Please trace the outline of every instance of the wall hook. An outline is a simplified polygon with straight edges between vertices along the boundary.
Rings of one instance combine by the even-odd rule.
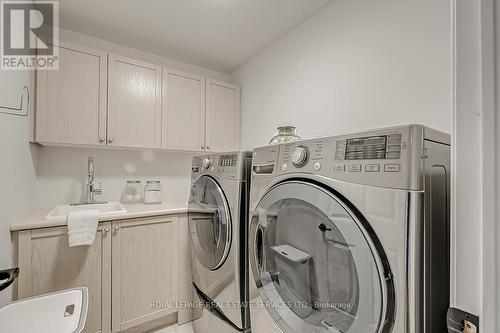
[[[30,95],[29,88],[25,85],[23,88],[21,95],[20,106],[18,107],[14,107],[0,106],[0,113],[19,116],[27,116],[29,112]]]

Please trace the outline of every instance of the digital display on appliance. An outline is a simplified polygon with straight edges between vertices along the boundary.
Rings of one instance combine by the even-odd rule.
[[[401,147],[406,143],[402,141],[402,133],[390,133],[392,134],[353,138],[341,140],[337,140],[336,144],[335,155],[335,160],[356,160],[399,159],[401,158],[402,149]]]
[[[235,154],[230,154],[232,155],[221,155],[219,161],[219,165],[222,166],[235,166],[237,157]]]
[[[386,153],[386,148],[387,136],[375,136],[373,137],[369,137],[349,139],[347,140],[345,160],[379,159],[385,159]]]

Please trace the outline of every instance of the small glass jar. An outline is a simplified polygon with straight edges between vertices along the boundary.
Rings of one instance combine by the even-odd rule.
[[[147,204],[161,204],[162,202],[162,187],[160,181],[156,180],[148,180],[144,189],[144,203]]]
[[[128,204],[137,204],[143,202],[143,196],[142,185],[140,180],[128,180],[126,183],[125,189],[124,189],[122,197],[122,202]]]
[[[275,145],[273,144],[278,144],[295,141],[300,140],[301,138],[297,133],[296,127],[294,126],[280,126],[276,129],[278,130],[278,134],[271,139],[270,144]]]

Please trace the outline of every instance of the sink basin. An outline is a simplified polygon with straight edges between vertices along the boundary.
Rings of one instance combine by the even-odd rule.
[[[77,211],[81,210],[94,209],[99,210],[100,215],[112,215],[116,214],[125,213],[126,209],[118,202],[108,202],[106,203],[89,204],[75,205],[58,205],[53,208],[46,216],[47,219],[64,218],[72,211]]]
[[[42,333],[80,333],[84,330],[87,315],[88,303],[88,288],[77,288],[25,299],[8,304],[0,308],[0,332],[33,333],[33,332]]]

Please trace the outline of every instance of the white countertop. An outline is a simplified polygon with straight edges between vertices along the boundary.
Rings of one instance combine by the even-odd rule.
[[[187,213],[187,202],[167,202],[169,203],[147,205],[145,204],[122,204],[126,211],[125,213],[114,214],[106,215],[105,213],[100,216],[99,221],[110,221],[135,218],[157,216],[183,213]],[[66,218],[56,218],[46,219],[46,214],[54,207],[39,207],[32,210],[32,212],[22,218],[18,221],[10,225],[10,231],[18,231],[22,230],[42,228],[62,226],[66,226]]]

